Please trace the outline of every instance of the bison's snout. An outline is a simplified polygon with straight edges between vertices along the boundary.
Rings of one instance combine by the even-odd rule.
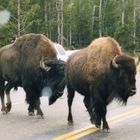
[[[132,96],[136,94],[136,88],[132,88],[130,91],[130,96]]]

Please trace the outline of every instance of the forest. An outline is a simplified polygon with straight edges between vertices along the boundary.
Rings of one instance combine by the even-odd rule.
[[[113,37],[120,43],[124,50],[130,52],[136,50],[140,50],[140,0],[0,0],[0,11],[7,9],[10,13],[10,18],[7,24],[0,26],[0,47],[5,45],[11,43],[11,38],[16,35],[17,37],[29,33],[41,33],[45,35],[53,41],[61,44],[67,49],[77,49],[85,47],[94,39],[103,36],[109,36]]]

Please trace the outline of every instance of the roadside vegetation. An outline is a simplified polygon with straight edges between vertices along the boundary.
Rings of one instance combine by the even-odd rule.
[[[10,18],[9,22],[0,28],[0,47],[10,43],[13,35],[19,36],[28,33],[41,33],[46,35],[52,40],[61,44],[66,48],[71,49],[77,49],[85,47],[95,38],[102,36],[111,36],[118,40],[125,51],[132,52],[135,50],[139,51],[140,47],[140,4],[139,0],[78,0],[23,0],[25,1],[19,0],[0,0],[0,10],[8,10],[10,13]]]

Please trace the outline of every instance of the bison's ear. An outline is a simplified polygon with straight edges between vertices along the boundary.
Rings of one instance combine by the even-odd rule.
[[[40,61],[40,67],[46,71],[48,72],[51,68],[51,67],[46,64],[43,59]]]

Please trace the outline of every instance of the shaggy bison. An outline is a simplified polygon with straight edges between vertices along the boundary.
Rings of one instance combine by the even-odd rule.
[[[114,98],[126,104],[128,97],[134,95],[136,92],[135,80],[136,70],[136,64],[133,58],[123,53],[122,52],[119,45],[117,41],[110,37],[103,37],[94,40],[87,48],[82,49],[71,56],[68,60],[66,68],[66,79],[68,94],[68,105],[69,109],[68,120],[69,124],[73,124],[73,119],[71,109],[72,104],[75,92],[76,91],[84,96],[84,103],[90,116],[91,123],[95,124],[96,127],[101,128],[101,122],[103,122],[103,129],[109,130],[109,127],[106,118],[107,106]]]
[[[52,92],[51,96],[49,98],[49,104],[51,104],[55,102],[57,98],[61,96],[65,87],[65,77],[64,72],[65,66],[65,62],[61,61],[62,60],[57,60],[56,51],[54,47],[52,42],[45,36],[41,34],[28,34],[20,37],[12,44],[11,44],[0,49],[0,93],[2,104],[2,111],[6,112],[10,111],[11,105],[10,100],[8,100],[9,102],[6,108],[4,100],[4,90],[6,91],[9,99],[10,99],[9,93],[11,88],[14,87],[15,89],[19,86],[23,87],[26,93],[26,100],[29,105],[29,115],[35,114],[34,113],[34,109],[38,110],[37,111],[37,115],[39,115],[43,116],[43,112],[41,111],[39,98],[40,98],[42,91],[45,87],[49,88]],[[7,81],[7,83],[5,86],[5,81]]]

